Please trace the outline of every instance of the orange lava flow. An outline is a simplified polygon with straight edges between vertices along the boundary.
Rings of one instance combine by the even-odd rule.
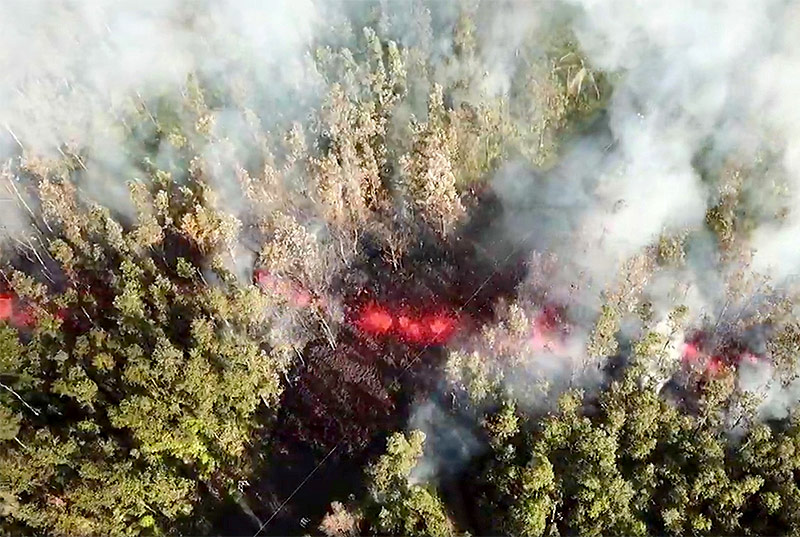
[[[32,310],[28,307],[22,307],[19,303],[15,303],[15,296],[8,293],[4,293],[0,295],[0,321],[6,321],[13,326],[17,328],[29,328],[35,324],[35,318]]]
[[[428,317],[423,320],[423,324],[427,325],[430,334],[429,341],[432,343],[442,343],[450,339],[453,335],[456,329],[456,319],[441,313],[440,315],[433,315]]]
[[[264,269],[257,269],[254,274],[254,278],[256,282],[263,290],[268,291],[281,296],[291,305],[297,307],[306,307],[311,305],[313,299],[310,293],[301,287],[286,280],[276,276]]]
[[[355,324],[364,332],[379,335],[385,334],[391,331],[394,325],[394,320],[391,314],[386,310],[376,305],[367,305],[360,313]]]
[[[725,347],[713,349],[711,353],[703,350],[703,344],[702,337],[696,338],[684,342],[682,350],[682,360],[685,366],[698,370],[708,377],[716,377],[729,368],[736,368],[742,363],[755,363],[761,358],[747,350]]]
[[[458,329],[458,316],[451,312],[439,310],[432,312],[421,313],[409,308],[397,308],[372,301],[353,308],[354,315],[350,322],[363,334],[375,337],[388,337],[411,344],[420,345],[438,345],[449,341]],[[309,292],[293,282],[277,276],[264,269],[256,269],[253,276],[256,284],[264,291],[281,297],[289,304],[296,307],[306,307],[316,304],[324,304],[323,299],[313,297]]]
[[[11,295],[6,294],[2,294],[0,297],[0,320],[9,320],[13,313],[13,305],[12,303],[13,299]]]
[[[563,320],[558,309],[554,306],[545,306],[534,318],[531,324],[530,343],[534,350],[539,351],[545,351],[557,354],[564,352],[564,338],[569,329]]]
[[[354,324],[363,334],[374,336],[388,336],[408,343],[420,345],[434,345],[446,343],[456,332],[458,323],[455,315],[445,312],[422,314],[416,314],[406,309],[395,311],[387,307],[373,303],[369,303],[357,309]]]
[[[710,356],[700,348],[700,343],[695,340],[684,343],[682,351],[682,359],[684,364],[692,368],[698,369],[707,376],[714,377],[721,372],[724,365],[721,357],[716,355]]]

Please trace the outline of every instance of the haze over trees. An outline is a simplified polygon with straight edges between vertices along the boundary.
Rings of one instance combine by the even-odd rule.
[[[712,42],[687,30],[710,6],[665,8],[663,28],[623,0],[596,9],[581,3],[494,4],[480,2],[263,6],[225,2],[188,14],[179,2],[120,8],[120,18],[59,7],[51,17],[9,6],[10,18],[31,29],[40,75],[10,71],[4,116],[0,266],[0,528],[9,535],[321,534],[326,535],[771,535],[800,533],[800,426],[797,415],[799,326],[791,232],[797,225],[793,117],[773,111],[785,104],[784,85],[758,86],[746,97],[736,90],[742,57],[769,73],[776,62],[797,66],[790,51],[799,11],[788,7],[721,9],[721,21],[740,24],[747,54],[728,39]],[[780,21],[773,46],[762,46],[760,20]],[[619,32],[604,14],[614,8],[631,33]],[[129,72],[101,60],[114,49]],[[704,51],[718,61],[718,73],[698,58]]]

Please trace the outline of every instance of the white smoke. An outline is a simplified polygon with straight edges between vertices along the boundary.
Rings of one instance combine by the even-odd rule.
[[[654,5],[631,0],[575,0],[582,11],[575,29],[585,53],[598,68],[620,74],[610,109],[612,129],[629,164],[630,171],[614,182],[620,196],[630,204],[624,217],[610,219],[624,235],[633,228],[658,232],[661,225],[699,223],[706,197],[690,160],[706,147],[718,152],[738,151],[746,157],[764,149],[784,154],[782,164],[793,188],[791,216],[785,227],[764,229],[756,232],[753,243],[757,253],[753,268],[781,277],[798,273],[800,258],[788,244],[797,229],[797,210],[800,193],[800,145],[797,134],[800,117],[794,104],[800,61],[797,49],[800,10],[795,3],[781,1],[678,1]]]
[[[721,152],[751,137],[751,128],[740,134],[752,118],[747,111],[756,105],[741,89],[743,75],[748,74],[771,38],[774,15],[769,3],[673,2],[659,6],[628,0],[589,1],[573,3],[579,8],[574,28],[582,49],[593,66],[615,76],[613,94],[608,109],[609,134],[602,140],[587,140],[574,145],[547,183],[548,193],[536,192],[538,204],[559,212],[557,218],[570,221],[572,243],[561,248],[573,251],[569,257],[601,278],[615,273],[620,263],[663,233],[701,227],[710,196],[692,161],[708,145]],[[517,193],[506,193],[501,184],[500,191],[512,204],[520,202]],[[540,231],[546,235],[550,230],[545,224]]]
[[[556,196],[582,206],[574,221],[587,248],[585,265],[613,265],[667,230],[699,226],[709,197],[691,161],[708,144],[720,151],[768,145],[784,154],[783,164],[795,184],[800,180],[800,143],[794,131],[800,123],[794,100],[798,87],[798,7],[780,0],[760,2],[680,1],[656,6],[632,0],[571,0],[564,4],[576,13],[573,28],[592,65],[616,76],[609,114],[611,149],[605,144],[584,144],[567,155],[561,168],[570,176],[560,191],[552,189],[545,201],[557,203]],[[245,98],[268,128],[275,121],[319,97],[324,86],[310,58],[314,43],[324,42],[346,14],[366,23],[378,4],[358,6],[302,0],[296,2],[225,0],[220,2],[156,1],[37,2],[5,0],[0,30],[1,64],[4,76],[0,86],[0,116],[5,154],[19,145],[38,151],[55,151],[64,141],[99,148],[92,157],[125,172],[125,158],[109,125],[132,98],[146,101],[181,86],[190,72],[213,76],[230,91],[247,74],[256,94]],[[545,31],[543,21],[563,7],[557,2],[505,3],[462,7],[478,16],[479,72],[488,93],[507,93],[525,40]],[[426,44],[430,51],[443,57],[452,52],[451,34],[458,21],[459,5],[448,3],[382,4],[381,33],[404,44]],[[764,229],[756,267],[779,265],[780,274],[788,274],[798,263],[783,245],[791,237],[797,217],[783,230]],[[221,137],[235,137],[239,117],[221,121]]]
[[[409,478],[411,483],[425,483],[441,479],[447,475],[453,475],[462,469],[470,460],[481,452],[485,447],[472,430],[454,417],[433,400],[428,400],[414,407],[408,425],[409,430],[422,430],[426,438],[423,455],[417,463]]]
[[[319,6],[308,0],[292,1],[225,0],[216,2],[176,0],[99,0],[90,2],[3,0],[0,22],[0,67],[4,75],[0,83],[0,158],[22,153],[28,156],[59,157],[63,149],[81,151],[84,171],[76,180],[83,196],[130,215],[125,182],[144,178],[140,158],[129,154],[130,134],[126,128],[125,115],[142,106],[155,116],[158,99],[180,97],[190,75],[212,80],[216,90],[238,99],[237,108],[248,107],[266,128],[301,116],[320,98],[322,82],[311,57],[312,46],[326,21]],[[240,112],[228,111],[224,105],[215,107],[214,140],[223,140],[245,157],[258,148],[242,134]],[[210,179],[218,187],[235,184],[232,172]],[[7,229],[20,228],[20,215],[5,214],[3,223]],[[212,147],[204,149],[205,158],[218,158],[219,152]],[[169,149],[164,143],[155,162],[163,162]],[[191,125],[180,125],[184,132],[193,132]]]
[[[567,0],[564,4],[573,9],[571,26],[589,63],[613,79],[612,96],[601,124],[568,143],[554,169],[531,171],[519,163],[505,166],[496,176],[492,185],[507,210],[505,230],[518,247],[556,253],[560,266],[551,296],[563,295],[563,289],[580,284],[578,304],[596,312],[604,299],[601,294],[618,277],[627,259],[654,244],[662,234],[687,233],[689,237],[684,268],[658,271],[645,288],[657,320],[664,318],[678,303],[689,307],[689,325],[702,326],[703,319],[727,319],[743,305],[732,305],[725,279],[741,269],[746,277],[767,275],[778,285],[800,272],[800,251],[795,244],[800,232],[800,113],[795,103],[800,87],[800,4],[781,0],[751,1],[685,0],[657,4],[631,0]],[[724,262],[705,223],[706,211],[718,201],[714,183],[702,176],[697,157],[716,163],[731,159],[747,166],[766,154],[765,173],[751,177],[745,187],[756,225],[747,245],[755,251],[753,259],[729,259]],[[785,388],[769,387],[762,413],[783,417],[796,400],[796,385]],[[758,383],[764,372],[744,365],[740,372],[743,384]],[[680,362],[681,332],[670,337],[669,362]],[[788,217],[774,216],[788,206]],[[666,328],[655,324],[658,334]]]
[[[787,419],[800,401],[800,380],[796,379],[785,385],[776,379],[776,373],[772,364],[765,360],[743,362],[740,366],[739,371],[738,388],[744,392],[748,392],[758,397],[757,418],[771,420]]]
[[[609,110],[611,130],[629,172],[614,179],[612,187],[626,203],[624,215],[615,217],[601,212],[596,222],[622,241],[648,237],[674,225],[698,228],[707,202],[712,202],[692,166],[692,159],[704,150],[723,158],[732,154],[746,163],[762,151],[775,161],[766,163],[770,172],[748,188],[756,210],[767,215],[753,232],[749,244],[755,253],[748,270],[771,277],[776,285],[800,274],[800,255],[796,237],[800,236],[800,113],[795,101],[800,87],[800,4],[781,0],[683,1],[655,4],[629,0],[575,0],[581,10],[576,29],[582,48],[596,67],[620,75]],[[798,401],[798,383],[782,387],[768,361],[740,364],[738,375],[741,390],[755,392],[764,397],[758,411],[762,418],[785,418]],[[696,255],[692,269],[708,304],[700,307],[721,317],[726,313],[719,287],[719,275],[742,267],[715,267],[713,252],[706,252],[705,259]],[[783,206],[789,210],[784,218],[773,218]],[[779,204],[769,197],[776,190]],[[784,186],[774,178],[785,181],[786,191],[778,190]]]
[[[568,0],[564,2],[488,3],[474,8],[479,53],[476,65],[448,65],[460,7],[454,2],[381,3],[385,15],[375,20],[382,35],[406,45],[422,46],[437,60],[436,77],[475,77],[479,93],[510,97],[513,76],[524,62],[525,43],[544,35],[553,12],[569,13],[581,49],[592,65],[613,77],[613,94],[607,110],[607,130],[591,133],[569,144],[556,168],[538,175],[515,164],[506,165],[492,183],[508,210],[506,229],[528,248],[555,253],[563,264],[556,295],[578,280],[586,286],[580,305],[598,308],[601,294],[626,260],[667,232],[701,229],[713,194],[696,169],[693,160],[706,149],[721,156],[734,152],[750,156],[765,149],[782,157],[776,164],[789,181],[789,217],[764,223],[753,233],[754,269],[784,279],[800,270],[800,251],[794,243],[800,231],[800,110],[794,101],[800,92],[800,5],[782,0],[677,0],[661,4],[636,0]],[[300,117],[321,98],[326,86],[311,57],[314,45],[350,40],[352,35],[335,36],[348,16],[367,25],[376,5],[341,2],[233,0],[121,0],[69,1],[3,0],[0,22],[0,156],[21,150],[56,155],[64,142],[86,149],[84,188],[96,200],[118,208],[124,183],[142,173],[127,153],[118,120],[134,105],[147,105],[180,89],[192,72],[211,79],[239,101],[236,107],[215,109],[215,138],[233,146],[239,157],[257,149],[241,134],[247,131],[239,106],[253,110],[265,131]],[[686,294],[697,309],[709,310],[719,306],[714,267],[703,250],[686,271],[665,275],[650,288],[656,300],[676,290],[671,278],[694,282]],[[212,145],[203,150],[213,181],[230,205],[236,205],[235,180],[223,146]],[[5,210],[2,223],[13,228],[11,212]],[[657,309],[666,313],[672,304],[665,303]]]
[[[281,96],[284,103],[295,101],[315,88],[313,73],[305,59],[320,21],[316,6],[308,0],[293,2],[224,1],[212,2],[160,1],[156,0],[126,1],[99,0],[90,3],[61,0],[54,2],[29,2],[22,0],[4,0],[0,26],[1,64],[4,75],[0,88],[0,114],[5,130],[12,129],[17,139],[11,141],[39,151],[52,150],[65,141],[91,145],[107,126],[95,123],[118,111],[131,98],[147,99],[180,88],[189,73],[215,74],[222,77],[248,69],[257,69],[261,82],[269,80],[275,96]],[[270,89],[265,85],[258,90]]]

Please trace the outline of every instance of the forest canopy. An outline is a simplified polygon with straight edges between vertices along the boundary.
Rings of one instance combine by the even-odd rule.
[[[534,535],[780,535],[800,532],[800,450],[796,231],[800,172],[791,73],[800,66],[795,43],[800,10],[782,2],[717,7],[713,2],[680,3],[650,12],[631,0],[509,2],[295,3],[226,2],[189,9],[183,2],[102,4],[97,10],[56,2],[50,11],[9,4],[6,49],[20,51],[0,85],[2,228],[0,232],[0,529],[8,535]]]

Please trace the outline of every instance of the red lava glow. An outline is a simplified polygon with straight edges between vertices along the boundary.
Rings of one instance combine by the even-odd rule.
[[[708,377],[716,377],[728,369],[738,367],[742,362],[756,363],[761,357],[749,351],[736,346],[724,346],[710,350],[713,352],[707,352],[703,349],[704,345],[704,334],[700,333],[684,343],[682,351],[682,360],[685,366],[698,370]]]
[[[5,294],[0,294],[0,320],[6,320],[10,319],[13,313],[13,306],[12,302],[13,298],[11,295]]]
[[[457,319],[453,314],[446,312],[432,314],[416,315],[412,312],[405,309],[398,311],[373,303],[369,303],[358,309],[355,316],[354,325],[364,334],[374,336],[389,336],[408,343],[420,345],[444,344],[455,334],[457,327]]]
[[[717,376],[722,370],[724,366],[722,358],[717,355],[710,356],[701,349],[701,343],[697,337],[694,341],[689,341],[683,344],[682,359],[684,364],[689,367],[699,370],[704,374],[711,377]]]
[[[697,344],[689,342],[684,344],[683,353],[682,355],[685,362],[694,363],[700,358],[701,354]]]
[[[262,289],[279,295],[286,299],[292,306],[299,307],[305,307],[310,306],[313,300],[311,294],[303,288],[274,275],[264,269],[257,269],[254,273],[254,278],[256,282]]]
[[[398,333],[406,340],[416,343],[424,341],[424,327],[420,322],[406,315],[400,315],[397,320]]]
[[[532,321],[530,341],[533,348],[538,351],[547,351],[555,353],[561,353],[564,349],[563,339],[566,332],[566,326],[557,307],[553,306],[545,306]]]
[[[706,365],[706,373],[711,376],[715,376],[719,374],[724,366],[722,359],[718,356],[711,356],[708,361]]]
[[[425,320],[430,332],[430,341],[433,343],[442,343],[450,339],[455,331],[456,327],[456,319],[443,314],[430,316]]]
[[[14,295],[8,293],[0,294],[0,321],[6,321],[13,326],[17,328],[30,328],[35,322],[35,318],[32,310],[28,307],[24,307],[17,303]]]
[[[381,335],[386,334],[391,331],[394,325],[394,320],[391,314],[386,310],[377,305],[371,304],[362,309],[356,321],[356,325],[364,332],[372,334]]]
[[[399,309],[379,304],[373,301],[354,308],[355,314],[351,322],[361,333],[371,336],[391,337],[410,344],[424,345],[443,344],[455,334],[458,326],[458,316],[447,311],[423,314],[417,313],[408,308]],[[306,307],[324,302],[320,299],[316,299],[307,291],[296,284],[274,275],[262,268],[254,271],[254,281],[263,291],[273,293],[283,297],[291,305],[297,307]]]

